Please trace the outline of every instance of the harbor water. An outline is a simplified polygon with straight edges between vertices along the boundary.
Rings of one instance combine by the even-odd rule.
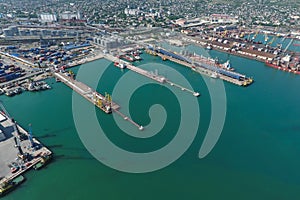
[[[54,79],[49,80],[52,90],[34,93],[25,92],[12,98],[4,96],[0,97],[9,112],[21,126],[27,129],[30,122],[32,126],[33,135],[54,152],[54,160],[40,171],[31,171],[25,174],[27,181],[14,191],[3,198],[9,200],[62,199],[75,200],[86,199],[125,200],[142,199],[146,200],[159,199],[271,199],[298,199],[300,195],[300,119],[299,94],[300,76],[270,68],[259,62],[214,51],[209,51],[211,56],[225,62],[229,58],[232,66],[239,72],[248,76],[253,76],[255,82],[246,88],[224,82],[227,100],[227,108],[225,124],[220,138],[213,150],[204,159],[199,159],[198,154],[210,122],[211,114],[211,101],[208,88],[205,83],[205,79],[213,84],[221,80],[205,77],[182,66],[147,54],[142,54],[144,60],[136,64],[147,69],[146,63],[154,63],[152,67],[157,67],[159,73],[175,82],[171,73],[166,70],[161,70],[157,62],[176,70],[188,80],[195,91],[199,91],[202,95],[197,98],[201,117],[197,134],[189,149],[175,162],[163,169],[149,173],[134,174],[117,171],[102,164],[89,153],[81,141],[76,129],[72,113],[72,90],[62,83],[56,83]],[[122,133],[115,125],[112,115],[107,115],[96,108],[96,112],[99,122],[103,123],[106,130],[107,137],[120,147],[133,152],[146,152],[153,151],[162,147],[171,141],[176,133],[180,119],[179,103],[174,94],[161,84],[154,83],[142,86],[132,96],[129,107],[132,118],[140,124],[148,124],[150,120],[148,115],[149,107],[154,104],[161,104],[167,112],[167,120],[164,127],[155,137],[144,139],[132,137]],[[98,91],[102,93],[112,93],[115,84],[128,70],[121,70],[108,61],[101,59],[72,69],[75,73],[79,68],[93,74],[95,69],[110,64],[98,85]],[[127,81],[138,82],[148,78],[137,75]],[[189,50],[199,53],[204,53],[199,47],[189,46]],[[82,98],[82,107],[94,107],[91,103]],[[113,100],[117,101],[121,107],[125,105],[122,99],[113,96]],[[90,86],[90,79],[80,80]],[[136,127],[132,126],[132,131],[136,131]],[[190,95],[183,92],[182,95]]]

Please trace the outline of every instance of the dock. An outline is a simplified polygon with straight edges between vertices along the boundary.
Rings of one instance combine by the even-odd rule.
[[[95,61],[96,60],[103,58],[103,55],[101,54],[97,54],[97,55],[92,56],[94,57],[79,57],[73,60],[72,59],[72,63],[70,63],[66,65],[65,64],[65,69],[74,67],[84,64]]]
[[[107,114],[109,114],[112,112],[114,112],[120,116],[125,120],[129,122],[135,126],[140,130],[144,130],[143,126],[142,126],[135,122],[130,118],[121,112],[119,111],[120,107],[118,104],[112,101],[110,96],[108,95],[103,96],[103,95],[92,89],[83,83],[76,80],[60,72],[56,72],[55,71],[54,76],[60,80],[69,87],[87,100]]]
[[[41,144],[36,138],[32,138],[28,132],[20,126],[15,123],[5,112],[1,102],[2,111],[0,114],[0,128],[1,132],[0,151],[0,160],[1,158],[0,167],[0,175],[1,179],[0,182],[1,188],[6,182],[14,180],[17,177],[24,174],[27,171],[33,168],[35,165],[43,160],[43,156],[51,156],[52,152],[46,147]],[[23,139],[20,139],[20,135],[23,135]],[[13,171],[13,167],[15,168]]]
[[[170,85],[178,88],[182,90],[182,91],[186,91],[193,94],[193,96],[197,97],[200,96],[200,93],[193,91],[187,88],[182,87],[182,86],[172,82],[168,80],[166,80],[166,83],[170,84]]]
[[[171,56],[170,56],[148,49],[146,52],[152,55],[161,57],[163,61],[164,60],[169,60],[175,63],[182,65],[191,69],[194,71],[207,76],[213,76],[211,75],[215,72],[214,71],[206,69],[207,68],[201,67],[201,65],[202,64],[197,64],[200,65],[200,66],[196,67],[195,67],[193,62],[189,62],[177,59]],[[217,78],[219,78],[228,82],[235,84],[239,86],[247,86],[251,84],[253,80],[252,79],[246,80],[241,80],[235,79],[231,77],[218,73],[217,76],[218,74]],[[189,57],[188,59],[193,60],[192,57]],[[231,72],[229,73],[237,74],[239,73]],[[187,58],[184,57],[180,55],[182,58],[187,59]],[[238,75],[242,76],[241,74]]]
[[[55,72],[54,75],[55,77],[59,79],[65,84],[96,106],[106,113],[110,113],[112,111],[108,109],[110,106],[110,108],[114,110],[118,110],[120,107],[119,105],[113,102],[109,101],[109,99],[107,99],[101,94],[92,89],[83,83],[76,80],[64,74],[59,72]],[[109,105],[109,107],[108,106],[106,105]]]
[[[120,60],[116,57],[113,56],[109,54],[105,54],[104,57],[105,58],[113,62],[117,62],[125,65],[128,69],[141,75],[151,79],[162,84],[167,83],[178,88],[183,91],[189,92],[190,93],[194,96],[196,97],[200,96],[200,93],[198,92],[193,91],[178,84],[172,82],[165,77],[161,75],[155,74],[148,71],[135,66],[128,62],[121,60]]]

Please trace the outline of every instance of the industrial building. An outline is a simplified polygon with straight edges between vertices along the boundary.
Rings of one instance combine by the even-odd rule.
[[[103,47],[107,49],[112,49],[117,48],[124,45],[125,43],[124,39],[116,35],[112,35],[110,36],[104,35],[106,36],[102,36],[94,37],[93,40],[96,44],[98,44]]]
[[[3,33],[5,37],[18,36],[19,34],[19,32],[18,27],[14,26],[10,26],[9,28],[3,29]]]
[[[53,37],[74,37],[82,35],[85,32],[81,30],[62,30],[44,29],[37,29],[31,28],[29,29],[19,28],[15,26],[12,26],[8,28],[3,30],[3,33],[5,37],[23,36],[23,37],[30,36],[41,36],[48,37],[46,36]]]
[[[63,20],[81,20],[81,15],[79,11],[75,12],[67,11],[64,12],[60,14],[60,19]]]
[[[53,14],[44,13],[46,14],[41,14],[40,17],[40,21],[43,23],[49,23],[56,22],[57,20],[57,16]]]

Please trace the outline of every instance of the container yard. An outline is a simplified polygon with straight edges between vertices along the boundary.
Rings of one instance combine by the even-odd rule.
[[[241,37],[235,38],[227,36],[228,37],[223,36],[201,37],[185,37],[184,40],[188,41],[201,46],[208,49],[208,50],[213,49],[223,52],[238,56],[256,60],[260,61],[265,63],[265,66],[271,67],[276,69],[295,74],[300,74],[300,57],[299,53],[288,50],[290,46],[297,46],[297,40],[292,38],[284,48],[282,44],[287,37],[287,36],[272,35],[270,40],[265,33],[265,40],[263,41],[256,40],[258,32],[255,33],[247,33],[248,35]],[[276,39],[277,45],[273,44]]]

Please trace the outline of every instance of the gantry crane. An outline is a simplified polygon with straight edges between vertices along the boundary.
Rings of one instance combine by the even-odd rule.
[[[284,50],[285,53],[293,42],[294,40],[295,39],[291,39],[291,40]]]

